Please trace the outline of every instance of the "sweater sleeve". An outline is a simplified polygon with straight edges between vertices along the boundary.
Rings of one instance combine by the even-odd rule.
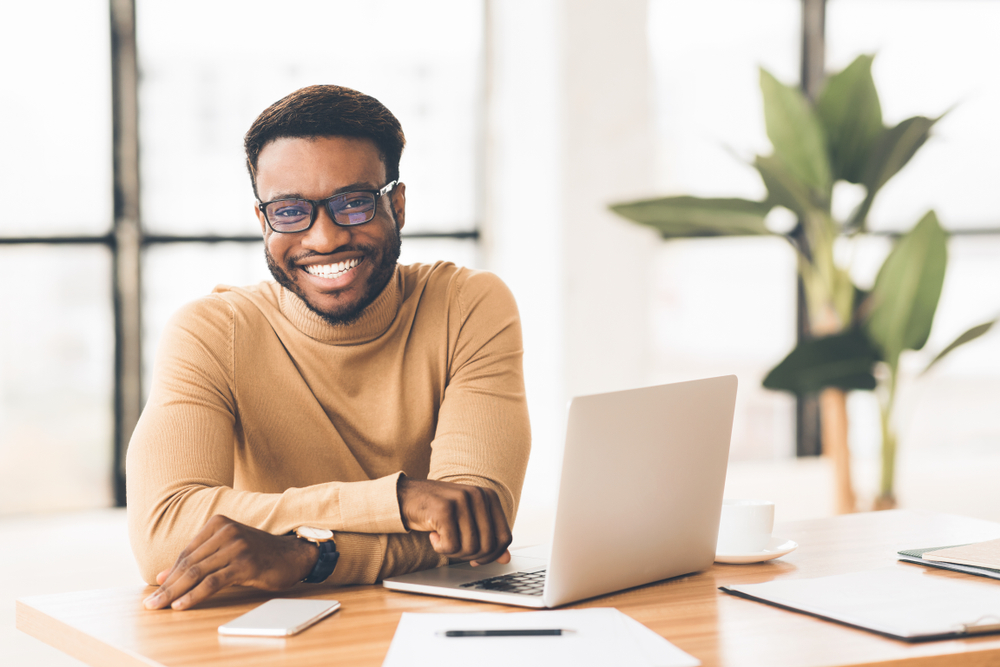
[[[513,295],[497,276],[485,272],[468,272],[466,280],[457,282],[457,307],[449,314],[449,328],[457,332],[453,345],[447,383],[434,437],[428,478],[489,488],[497,492],[509,524],[513,527],[530,450],[530,431],[522,368],[523,347],[519,315]],[[388,535],[387,548],[379,578],[447,563],[447,559],[435,553],[424,534]]]
[[[232,379],[234,322],[231,306],[220,298],[208,297],[183,308],[166,327],[158,353],[151,394],[131,439],[127,457],[127,496],[129,532],[133,551],[145,580],[152,582],[158,572],[168,567],[213,514],[220,514],[274,534],[284,534],[301,525],[318,525],[344,533],[337,541],[341,557],[335,579],[343,582],[376,579],[387,533],[404,531],[394,490],[400,473],[369,481],[347,482],[334,481],[270,493],[234,489],[236,443],[239,415]]]

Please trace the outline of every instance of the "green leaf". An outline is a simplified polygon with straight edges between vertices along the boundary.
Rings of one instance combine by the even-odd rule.
[[[883,129],[880,103],[871,72],[873,55],[861,55],[844,70],[828,79],[817,100],[816,111],[825,132],[834,180],[842,179],[854,183],[862,183],[869,155]]]
[[[718,199],[679,196],[610,205],[611,210],[627,219],[656,228],[664,238],[765,235],[771,235],[764,223],[764,218],[772,207],[769,203],[740,199]]]
[[[947,262],[947,235],[940,225],[934,212],[930,210],[912,230],[900,238],[880,269],[871,293],[872,309],[866,327],[871,340],[879,346],[885,360],[895,369],[902,351],[907,349],[920,350],[929,336],[943,284]]]
[[[792,175],[824,199],[828,199],[832,183],[828,156],[826,150],[826,140],[818,118],[801,92],[797,88],[784,85],[762,68],[760,74],[760,83],[763,95],[765,120],[768,137],[774,147],[775,154],[787,168]]]
[[[773,156],[757,156],[754,162],[754,166],[758,171],[768,191],[767,203],[776,206],[782,206],[796,213],[800,219],[807,217],[810,210],[814,205],[810,195],[809,188],[791,174],[780,159]]]
[[[880,357],[877,350],[862,330],[852,329],[842,333],[822,338],[800,341],[796,348],[768,374],[763,383],[766,388],[801,394],[817,391],[827,387],[836,387],[847,390],[859,389],[870,390],[875,388],[877,382],[871,370]]]
[[[918,116],[903,121],[893,128],[885,128],[876,141],[871,153],[867,168],[862,180],[872,197],[888,180],[902,169],[929,137],[931,129],[938,119],[934,119]]]
[[[892,128],[884,128],[871,149],[862,182],[867,188],[866,197],[852,213],[846,227],[852,230],[866,230],[866,221],[877,192],[906,164],[930,136],[930,130],[941,117],[934,119],[922,117],[913,117]]]
[[[1000,318],[996,318],[992,320],[978,325],[971,328],[962,334],[940,352],[928,365],[921,374],[922,375],[926,373],[943,358],[955,349],[984,335],[995,325]]]

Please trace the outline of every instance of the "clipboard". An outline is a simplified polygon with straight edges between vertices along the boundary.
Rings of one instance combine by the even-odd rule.
[[[784,579],[758,584],[724,586],[720,590],[733,595],[836,622],[908,642],[930,641],[1000,632],[1000,582],[949,577],[933,572],[893,566],[881,569],[806,579]]]

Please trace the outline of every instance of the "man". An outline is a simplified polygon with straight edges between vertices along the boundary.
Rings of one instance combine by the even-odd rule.
[[[145,602],[147,608],[188,609],[225,586],[238,584],[279,591],[298,582],[371,583],[385,577],[452,561],[504,562],[531,442],[521,370],[521,328],[511,292],[494,276],[445,264],[398,266],[406,187],[399,181],[398,164],[405,140],[397,119],[374,98],[337,86],[313,86],[295,92],[265,110],[246,133],[245,148],[269,267],[275,281],[244,288],[222,287],[181,310],[164,331],[148,402],[131,441],[127,460],[129,536],[144,578],[160,587]]]

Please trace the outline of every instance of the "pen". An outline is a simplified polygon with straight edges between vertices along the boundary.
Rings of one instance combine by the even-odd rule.
[[[559,629],[508,629],[504,630],[450,630],[443,633],[445,637],[500,637],[523,636],[557,636],[574,632],[573,630]]]

